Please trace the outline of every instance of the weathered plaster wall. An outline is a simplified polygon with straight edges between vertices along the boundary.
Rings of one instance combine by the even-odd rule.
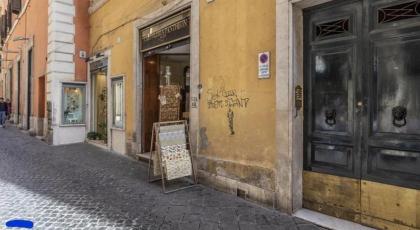
[[[33,66],[32,93],[32,114],[29,115],[36,118],[44,112],[39,110],[39,102],[40,94],[38,84],[39,83],[38,79],[46,74],[47,43],[48,31],[47,33],[48,17],[48,12],[44,9],[48,9],[48,0],[30,0],[27,10],[22,13],[14,29],[10,35],[10,38],[4,46],[6,50],[19,51],[19,54],[11,53],[4,54],[4,58],[8,60],[13,60],[13,62],[5,62],[2,67],[11,67],[13,64],[13,101],[12,112],[16,114],[17,103],[20,103],[20,113],[26,116],[27,112],[26,108],[27,86],[27,76],[28,70],[27,53],[30,47],[33,46],[34,61]],[[20,91],[17,90],[17,61],[19,57],[21,61],[21,70]],[[20,36],[32,39],[30,40],[13,41],[14,38]],[[17,101],[17,94],[20,93],[20,102]],[[21,3],[23,8],[25,0]]]
[[[242,0],[216,1],[209,4],[205,0],[200,1],[200,80],[203,86],[200,104],[200,137],[199,168],[203,170],[202,175],[215,176],[226,179],[224,186],[233,190],[238,187],[251,194],[254,188],[274,193],[275,187],[276,149],[275,134],[275,73],[275,63],[276,57],[275,44],[275,24],[276,14],[275,0],[254,1],[250,3]],[[270,51],[271,55],[271,78],[264,80],[258,79],[258,52]],[[249,194],[252,199],[261,199],[265,202],[272,202],[273,196],[262,198],[257,195]]]

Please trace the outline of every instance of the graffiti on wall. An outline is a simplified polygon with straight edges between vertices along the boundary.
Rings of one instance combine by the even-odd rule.
[[[235,115],[234,113],[234,109],[245,109],[249,106],[250,98],[245,95],[245,90],[230,89],[226,89],[224,86],[219,88],[210,88],[207,92],[208,97],[207,102],[208,109],[212,109],[216,110],[221,109],[227,109],[227,116],[230,134],[231,135],[235,135],[234,124],[234,119]]]
[[[207,104],[209,109],[215,109],[232,108],[230,109],[237,108],[247,108],[250,100],[251,99],[243,95],[245,94],[243,90],[240,91],[235,89],[231,89],[227,90],[223,87],[216,89],[211,89],[207,90],[208,98]]]

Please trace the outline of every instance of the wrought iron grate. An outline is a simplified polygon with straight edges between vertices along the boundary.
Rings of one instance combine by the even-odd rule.
[[[416,17],[420,17],[420,1],[411,1],[413,2],[408,2],[391,6],[386,7],[378,9],[378,17],[377,19],[379,24],[380,24],[397,21]]]
[[[334,35],[337,35],[349,32],[349,26],[350,22],[349,18],[345,18],[345,19],[336,20],[316,25],[316,37],[318,38],[322,38]]]

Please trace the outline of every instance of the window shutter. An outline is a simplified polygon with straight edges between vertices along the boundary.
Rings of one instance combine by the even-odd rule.
[[[12,0],[10,1],[11,5],[11,9],[12,13],[17,14],[19,14],[21,10],[21,0]]]

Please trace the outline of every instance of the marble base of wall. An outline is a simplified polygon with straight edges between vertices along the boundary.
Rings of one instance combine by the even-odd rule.
[[[202,170],[198,170],[197,174],[198,176],[199,183],[212,187],[220,191],[228,193],[237,196],[239,196],[247,200],[252,201],[264,206],[271,208],[275,208],[275,193],[272,191],[270,191],[260,188],[244,183],[225,177],[212,174]]]

